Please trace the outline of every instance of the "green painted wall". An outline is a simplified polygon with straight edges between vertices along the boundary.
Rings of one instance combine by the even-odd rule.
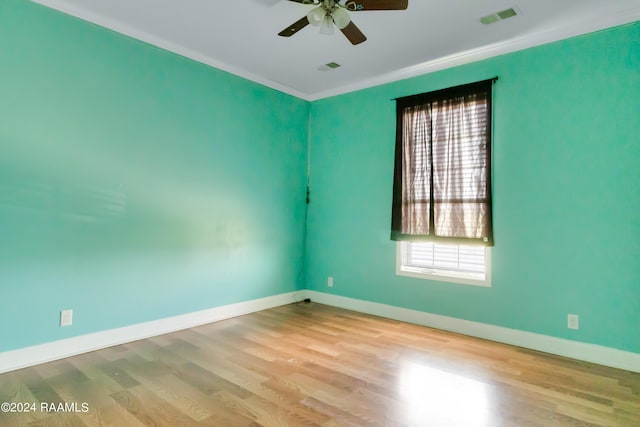
[[[311,201],[308,225],[307,288],[325,292],[632,351],[640,352],[640,145],[640,23],[628,25],[313,103],[311,111]],[[493,287],[485,288],[395,276],[395,244],[389,240],[395,127],[394,98],[489,78],[499,76],[495,89],[494,152],[494,222],[496,246],[493,250]],[[567,313],[579,313],[581,330],[573,331],[566,328]],[[335,276],[335,287],[327,288],[327,276]]]
[[[285,292],[301,288],[308,103],[26,1],[2,0],[0,7],[0,325],[0,351],[7,350]],[[58,326],[59,309],[74,309],[74,325],[65,329]]]
[[[0,352],[36,344],[304,288],[326,292],[633,351],[640,352],[640,136],[640,23],[633,24],[395,83],[311,103],[278,92],[25,1],[0,1],[0,323]],[[498,76],[495,95],[494,188],[495,239],[492,289],[427,281],[395,276],[395,245],[389,238],[395,119],[393,98]],[[311,125],[312,191],[307,233],[305,275],[302,271],[307,130]],[[58,328],[59,309],[74,308],[74,326]],[[581,330],[566,330],[566,313],[581,315]],[[328,275],[335,276],[335,288],[325,287]]]

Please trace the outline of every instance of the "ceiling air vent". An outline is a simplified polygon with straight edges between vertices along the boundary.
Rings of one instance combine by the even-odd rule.
[[[516,9],[512,7],[513,8],[506,9],[493,14],[487,15],[479,19],[482,24],[488,25],[492,24],[501,20],[504,20],[518,15],[519,14]]]
[[[328,71],[332,69],[335,69],[341,66],[341,65],[335,62],[330,62],[328,63],[323,65],[317,68],[321,71]]]

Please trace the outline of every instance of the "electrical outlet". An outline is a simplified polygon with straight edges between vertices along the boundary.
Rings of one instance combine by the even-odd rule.
[[[63,327],[72,325],[73,317],[73,310],[69,309],[67,310],[62,310],[60,313],[60,326]]]
[[[567,327],[570,329],[578,330],[579,328],[579,316],[576,314],[568,314],[567,321]]]
[[[329,287],[333,287],[334,285],[334,280],[333,276],[329,276],[327,282],[327,286]]]

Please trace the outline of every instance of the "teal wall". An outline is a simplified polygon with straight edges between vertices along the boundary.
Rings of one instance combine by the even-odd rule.
[[[629,25],[337,97],[309,103],[22,0],[0,1],[0,324],[0,352],[45,342],[304,288],[326,292],[633,351],[640,352],[640,137],[640,23]],[[395,121],[393,98],[488,78],[499,75],[495,93],[493,287],[483,288],[395,276],[395,244],[389,240]],[[311,135],[312,177],[304,272],[304,195],[308,125]],[[58,328],[60,309],[74,309],[74,326]],[[580,314],[581,330],[566,330],[566,313]],[[335,276],[335,288],[325,287],[328,275]]]
[[[307,285],[309,289],[632,351],[640,352],[640,145],[640,22],[386,85],[314,102],[311,111],[311,201],[308,224]],[[494,77],[500,76],[495,88],[494,127],[494,211],[493,286],[486,288],[395,276],[395,244],[389,240],[395,129],[394,98]],[[567,313],[580,314],[580,331],[566,329]],[[335,287],[327,288],[327,276],[335,276]]]
[[[301,273],[304,223],[308,103],[26,1],[4,0],[0,1],[0,325],[0,351],[7,350],[303,288]],[[73,308],[75,325],[65,328],[57,326],[60,309]]]

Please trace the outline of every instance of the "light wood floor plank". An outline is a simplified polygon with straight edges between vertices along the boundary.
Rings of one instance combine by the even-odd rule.
[[[467,427],[640,426],[640,374],[597,365],[318,304],[289,305],[115,347],[0,375],[0,402],[59,403],[87,403],[88,412],[0,413],[0,426],[146,426],[295,427],[299,426],[338,427],[388,426],[393,427]]]

